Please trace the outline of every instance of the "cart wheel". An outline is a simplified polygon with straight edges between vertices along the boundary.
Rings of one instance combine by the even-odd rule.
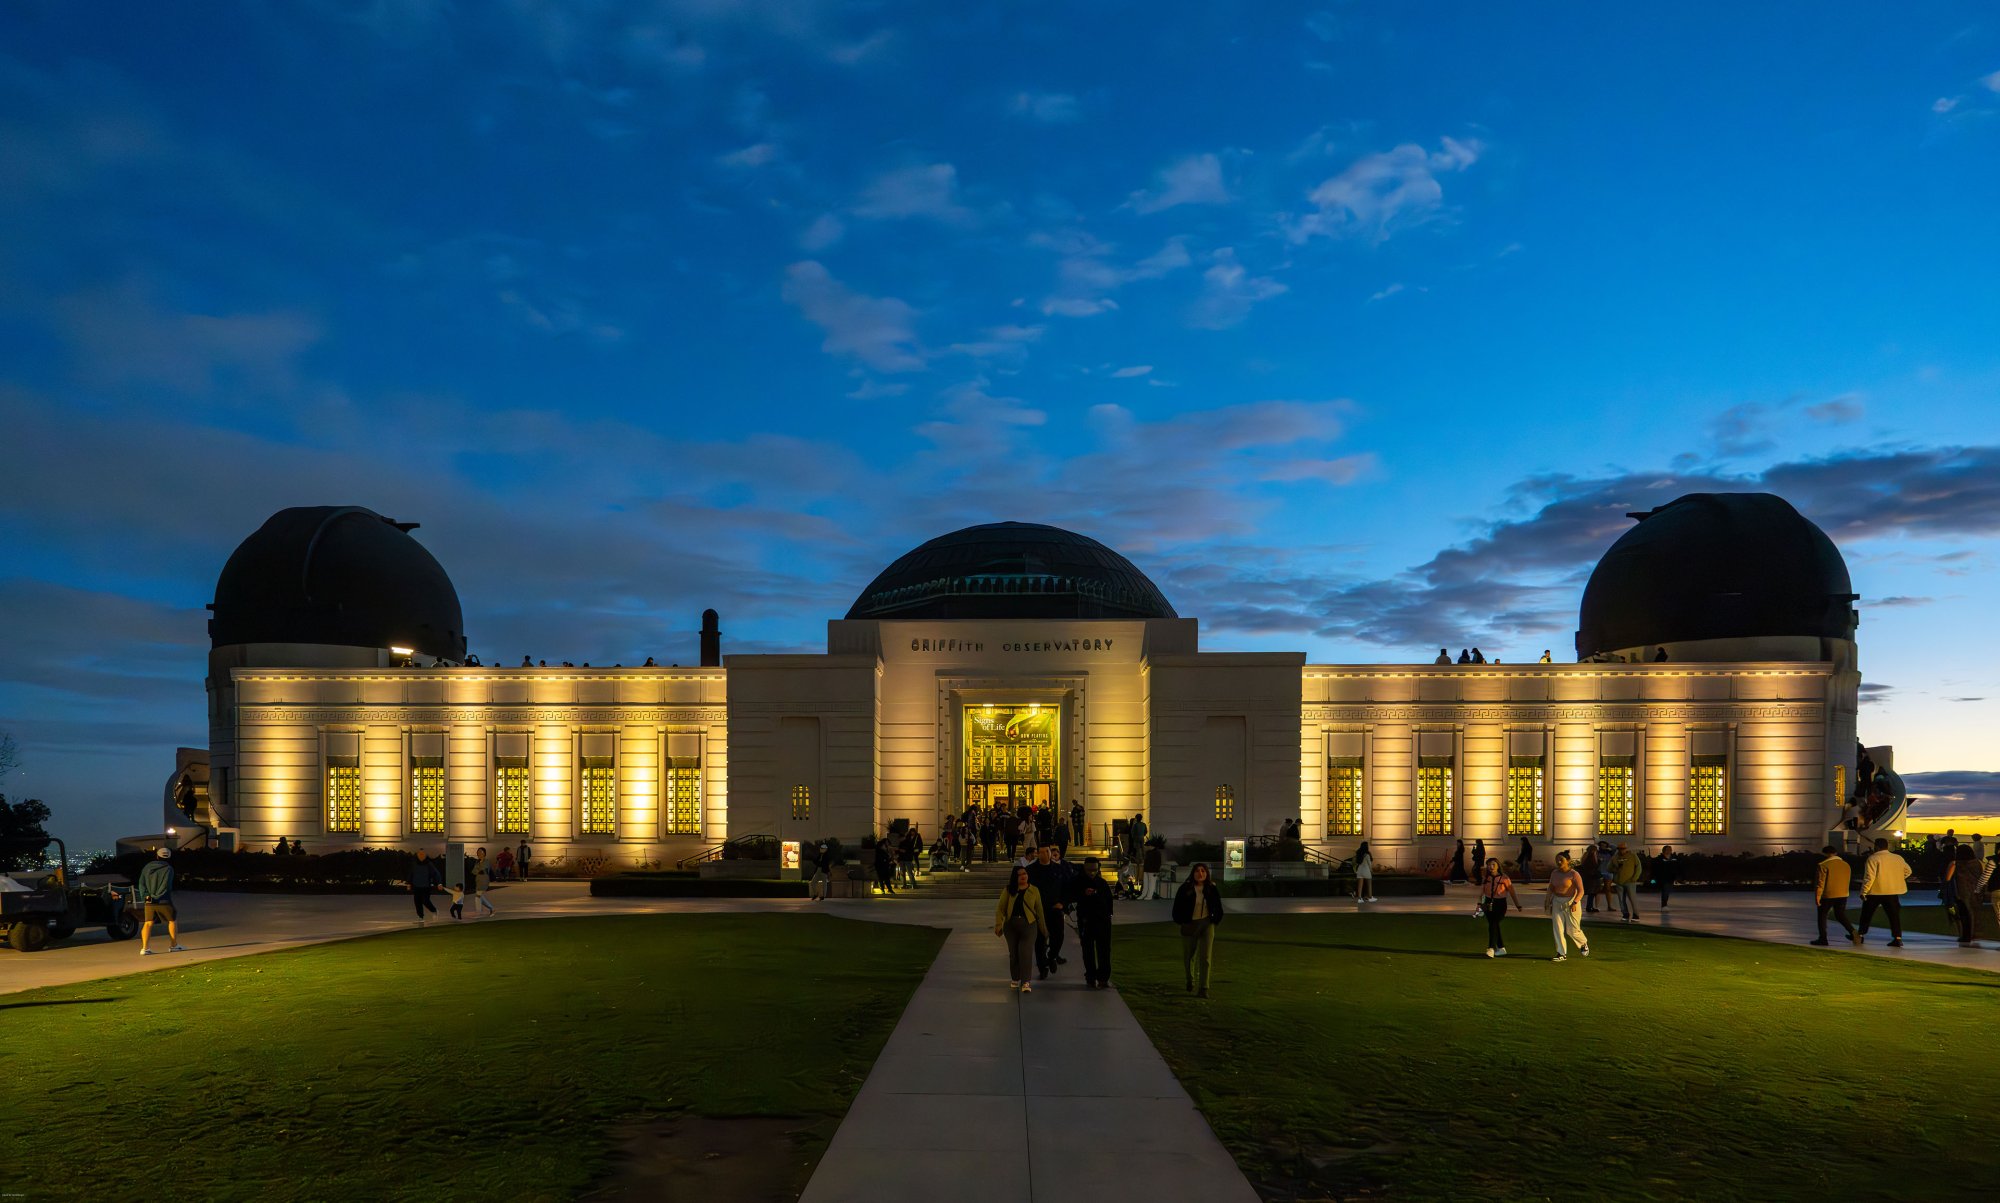
[[[53,925],[49,929],[48,938],[52,941],[60,941],[68,939],[76,930],[76,925],[71,921]]]
[[[41,950],[48,941],[48,929],[45,924],[39,921],[23,921],[15,924],[9,934],[9,942],[15,950],[23,952],[33,952]]]
[[[107,935],[114,940],[128,940],[138,935],[140,924],[138,917],[128,909],[121,909],[116,918],[106,925]]]

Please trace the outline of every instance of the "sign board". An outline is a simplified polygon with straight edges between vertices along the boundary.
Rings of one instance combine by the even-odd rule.
[[[1237,880],[1243,878],[1247,859],[1246,848],[1246,840],[1241,838],[1225,840],[1224,845],[1225,880]]]
[[[796,880],[800,876],[801,860],[801,842],[796,840],[781,841],[781,879]]]

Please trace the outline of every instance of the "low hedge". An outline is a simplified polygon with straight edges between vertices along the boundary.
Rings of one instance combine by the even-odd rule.
[[[731,878],[702,879],[692,874],[645,873],[628,873],[592,879],[590,890],[593,897],[622,898],[638,897],[695,898],[803,898],[808,896],[808,881]]]
[[[397,849],[375,848],[302,855],[210,849],[188,849],[176,852],[172,858],[177,888],[312,892],[393,890],[406,889],[414,854]],[[153,854],[133,851],[114,858],[114,871],[133,881]]]

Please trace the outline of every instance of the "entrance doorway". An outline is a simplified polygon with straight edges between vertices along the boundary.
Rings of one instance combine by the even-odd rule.
[[[1023,805],[1057,808],[1060,795],[1059,706],[1036,703],[967,703],[964,708],[963,773],[965,803],[986,807],[1001,806],[1016,809]]]

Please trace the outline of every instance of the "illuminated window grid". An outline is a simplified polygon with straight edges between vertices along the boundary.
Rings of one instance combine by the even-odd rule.
[[[701,782],[698,764],[694,759],[671,760],[667,773],[667,834],[682,835],[700,835]]]
[[[530,833],[531,811],[531,778],[526,758],[503,758],[497,766],[495,786],[495,828],[497,833],[507,835],[525,835]]]
[[[1331,834],[1338,836],[1360,836],[1362,829],[1363,761],[1358,758],[1333,758],[1330,763],[1328,777],[1328,798],[1331,821]]]
[[[1509,835],[1541,835],[1543,830],[1544,804],[1544,767],[1541,757],[1516,757],[1511,759],[1508,767],[1506,807],[1506,830]]]
[[[1696,756],[1691,766],[1689,788],[1689,831],[1691,835],[1725,835],[1728,796],[1726,756]]]
[[[1601,760],[1598,775],[1598,831],[1600,835],[1633,835],[1635,792],[1635,767],[1633,757],[1606,757]]]
[[[326,830],[331,833],[360,834],[362,827],[362,805],[361,770],[357,760],[349,758],[330,762],[326,769],[325,801],[326,813]]]
[[[791,799],[791,812],[793,820],[805,820],[810,818],[812,802],[810,787],[804,784],[797,784],[792,788]]]
[[[1453,764],[1451,758],[1427,757],[1419,761],[1417,786],[1417,834],[1421,836],[1451,835],[1453,828]]]
[[[412,831],[422,834],[441,834],[445,831],[446,797],[445,770],[442,758],[423,757],[414,759],[412,767],[411,804]]]
[[[1220,821],[1229,821],[1235,818],[1235,800],[1233,787],[1222,783],[1215,788],[1215,818]]]
[[[1834,798],[1836,806],[1845,806],[1848,801],[1847,778],[1847,770],[1845,764],[1834,766]]]
[[[617,828],[616,804],[617,797],[615,768],[610,757],[586,757],[582,769],[582,812],[581,835],[615,836]]]

